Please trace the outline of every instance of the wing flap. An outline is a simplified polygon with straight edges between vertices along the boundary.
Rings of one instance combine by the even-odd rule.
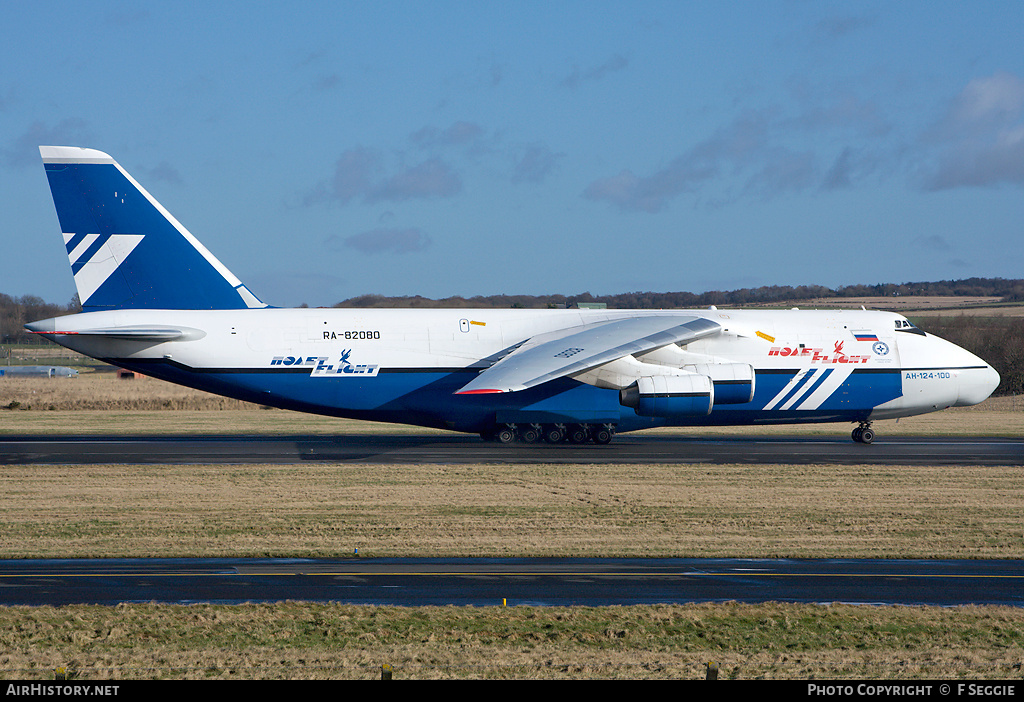
[[[722,329],[716,322],[691,315],[652,315],[617,320],[563,330],[532,338],[460,389],[456,394],[476,394],[520,391],[562,377],[573,376],[625,356],[646,352],[675,343],[686,343],[719,333]]]

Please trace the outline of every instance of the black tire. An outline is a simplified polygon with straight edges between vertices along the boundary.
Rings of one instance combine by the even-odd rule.
[[[592,434],[592,440],[597,444],[609,444],[614,436],[612,430],[607,427],[601,426],[593,429]]]
[[[543,429],[544,439],[546,442],[554,444],[562,441],[565,437],[564,428],[559,425],[546,425]]]
[[[531,424],[521,426],[519,431],[521,440],[526,443],[535,443],[541,439],[542,435],[539,427]]]
[[[587,442],[589,437],[586,425],[573,425],[569,427],[567,437],[569,442],[575,444],[581,444]]]
[[[506,426],[498,428],[495,433],[495,439],[498,443],[505,444],[514,442],[516,437],[514,429]]]
[[[871,444],[875,438],[875,434],[874,430],[866,426],[860,433],[860,439],[861,443],[867,444]]]

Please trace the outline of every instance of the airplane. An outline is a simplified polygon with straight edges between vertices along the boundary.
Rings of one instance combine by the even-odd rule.
[[[276,308],[261,301],[106,152],[79,147],[39,147],[83,312],[29,323],[26,329],[93,358],[170,382],[266,406],[330,416],[423,426],[477,434],[494,442],[609,443],[615,434],[663,426],[758,425],[855,422],[851,438],[866,445],[876,438],[871,422],[981,403],[998,387],[999,373],[976,355],[916,327],[902,315],[886,311],[701,309],[685,310],[542,309],[402,309]]]

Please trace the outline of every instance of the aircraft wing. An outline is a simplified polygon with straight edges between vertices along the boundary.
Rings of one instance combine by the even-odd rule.
[[[576,375],[628,355],[643,353],[672,344],[682,344],[719,333],[722,329],[716,322],[691,315],[650,315],[587,325],[533,337],[479,375],[455,394],[502,393],[520,391],[562,377]]]

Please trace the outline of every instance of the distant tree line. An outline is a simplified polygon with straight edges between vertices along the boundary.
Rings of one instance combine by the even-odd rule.
[[[939,336],[968,350],[986,361],[1000,374],[1001,381],[995,395],[1011,395],[1024,393],[1024,317],[978,317],[970,315],[952,313],[948,316],[919,318],[914,320],[918,327],[932,334]]]
[[[36,342],[35,337],[23,328],[25,323],[80,312],[81,308],[76,294],[68,305],[60,305],[45,302],[42,298],[30,295],[15,297],[0,293],[0,345],[22,344]]]
[[[659,309],[730,306],[768,305],[819,299],[891,296],[929,296],[996,297],[1005,302],[1024,302],[1024,280],[973,278],[963,280],[897,284],[851,285],[833,289],[823,286],[766,286],[728,291],[711,291],[699,294],[687,292],[633,292],[595,297],[588,292],[577,295],[499,295],[466,297],[452,297],[436,300],[419,296],[391,297],[379,295],[363,295],[339,302],[333,307],[358,308],[445,308],[468,307],[495,308],[540,308],[583,303],[604,303],[615,309]]]

